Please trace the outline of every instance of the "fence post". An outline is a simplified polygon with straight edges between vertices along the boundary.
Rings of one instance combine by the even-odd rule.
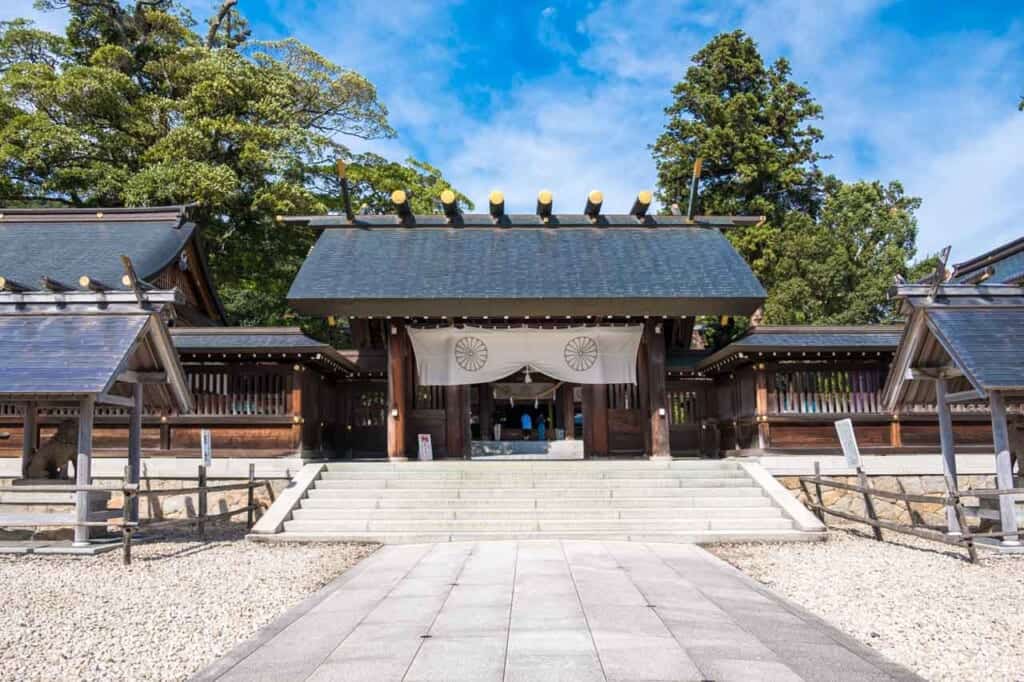
[[[248,507],[247,516],[247,528],[251,529],[254,524],[254,497],[255,475],[255,463],[249,463],[248,472],[247,506]]]
[[[827,528],[827,516],[824,511],[825,506],[823,500],[823,496],[821,486],[819,482],[821,479],[821,471],[820,462],[816,460],[814,463],[814,470],[816,495],[819,508],[818,513],[821,521]]]
[[[952,499],[952,507],[958,523],[962,537],[962,541],[966,544],[971,563],[978,563],[978,557],[977,552],[971,531],[968,525],[967,519],[959,492],[950,490],[949,495]]]
[[[883,540],[881,527],[877,525],[878,519],[870,493],[870,488],[868,479],[862,467],[858,466],[856,470],[862,491],[866,512],[868,516],[874,524],[872,528],[875,539],[879,541]]]
[[[130,565],[132,561],[131,556],[131,542],[132,528],[127,525],[131,516],[131,502],[133,498],[132,493],[127,487],[131,479],[130,472],[130,465],[124,466],[124,477],[122,491],[122,555],[123,565]]]
[[[198,523],[197,525],[199,537],[205,540],[205,522],[207,514],[207,493],[206,489],[207,485],[206,467],[200,463],[198,470]]]

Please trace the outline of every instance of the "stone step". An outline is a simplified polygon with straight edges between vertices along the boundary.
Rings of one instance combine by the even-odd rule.
[[[363,532],[449,533],[473,531],[542,532],[614,532],[621,533],[644,532],[670,532],[704,530],[780,530],[792,528],[792,522],[784,518],[766,519],[661,519],[654,525],[648,520],[609,520],[601,521],[566,519],[494,519],[463,520],[429,519],[416,520],[402,519],[398,520],[354,519],[296,520],[284,522],[285,532]]]
[[[303,506],[293,512],[293,520],[362,519],[367,520],[438,519],[461,520],[512,519],[543,519],[628,520],[648,519],[652,520],[732,518],[740,519],[763,518],[783,518],[781,510],[772,506],[760,507],[696,507],[665,509],[603,508],[522,509],[485,507],[470,509],[446,508],[423,508],[410,513],[410,509],[344,509]]]
[[[377,489],[457,489],[464,490],[487,489],[618,489],[703,487],[708,488],[750,486],[750,478],[743,476],[725,477],[630,479],[524,479],[520,480],[498,479],[473,479],[453,481],[412,478],[406,479],[363,479],[323,478],[316,483],[316,487],[325,489],[338,488],[350,490]]]
[[[503,531],[481,532],[431,533],[389,533],[364,531],[360,532],[350,531],[341,533],[323,532],[291,532],[248,536],[251,540],[269,542],[375,542],[390,544],[400,544],[438,542],[466,542],[561,539],[706,544],[753,542],[802,542],[821,541],[827,538],[825,533],[813,533],[794,530],[718,530],[679,532],[659,532],[650,529],[635,533],[578,531],[538,531],[516,532]]]
[[[468,499],[496,500],[505,499],[606,499],[622,497],[681,497],[708,496],[710,491],[722,496],[759,496],[763,494],[762,488],[753,486],[748,480],[744,486],[695,487],[677,488],[524,488],[468,488],[464,489],[448,488],[369,488],[355,489],[342,486],[322,487],[322,481],[309,491],[309,497],[316,497],[333,495],[352,498],[371,498]]]
[[[690,471],[654,470],[562,471],[527,471],[521,472],[459,471],[416,472],[412,471],[352,471],[348,470],[334,471],[328,470],[321,475],[321,480],[345,480],[349,481],[368,480],[407,481],[413,480],[426,481],[463,482],[500,480],[505,481],[551,481],[574,480],[584,481],[599,480],[619,481],[626,480],[677,480],[719,478],[746,478],[746,473],[740,468],[716,468]]]
[[[500,507],[506,509],[579,509],[583,507],[609,509],[641,508],[650,509],[728,508],[772,508],[772,502],[766,495],[668,497],[644,497],[640,498],[622,497],[602,499],[587,504],[577,499],[544,498],[538,499],[521,498],[500,500]],[[401,497],[397,498],[355,497],[343,496],[341,491],[313,491],[311,496],[301,501],[301,508],[346,509],[392,509],[397,510],[446,509],[470,510],[495,508],[498,502],[492,499],[435,498],[424,499]]]
[[[485,471],[517,472],[528,471],[567,471],[584,472],[618,470],[637,470],[646,471],[655,470],[690,471],[710,469],[739,469],[738,462],[730,460],[675,460],[667,461],[636,459],[632,460],[588,460],[584,462],[562,461],[545,462],[533,461],[487,461],[437,460],[430,462],[409,461],[405,462],[372,461],[330,462],[325,464],[326,471],[356,471],[360,472],[391,471],[423,472],[464,471],[470,472]]]

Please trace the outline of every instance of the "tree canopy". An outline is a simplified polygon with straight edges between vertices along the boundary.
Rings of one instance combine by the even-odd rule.
[[[203,225],[213,273],[232,320],[242,324],[279,324],[288,316],[285,293],[315,237],[308,231],[274,224],[275,214],[320,213],[337,206],[334,160],[348,159],[357,201],[376,211],[384,208],[383,199],[392,189],[408,189],[415,204],[428,205],[448,184],[439,170],[412,159],[402,165],[371,154],[354,155],[344,143],[345,138],[375,139],[395,135],[374,86],[360,74],[337,65],[296,40],[253,42],[234,0],[225,0],[200,34],[192,17],[170,0],[150,0],[124,4],[116,0],[46,0],[36,4],[44,9],[65,8],[71,16],[63,37],[40,30],[25,20],[0,23],[0,202],[19,205],[120,206],[198,203],[195,213]]]
[[[666,109],[667,125],[651,149],[658,169],[659,198],[666,204],[686,204],[692,167],[697,158],[703,158],[699,204],[701,213],[764,215],[767,221],[761,226],[729,231],[730,238],[768,290],[764,321],[777,324],[849,324],[891,321],[893,313],[885,295],[896,274],[906,275],[915,251],[917,198],[906,196],[900,183],[862,182],[847,184],[824,174],[817,164],[826,157],[816,150],[824,135],[815,123],[824,113],[807,88],[793,81],[789,64],[784,58],[766,66],[754,41],[741,30],[718,35],[694,55],[684,78],[673,89],[673,103]]]

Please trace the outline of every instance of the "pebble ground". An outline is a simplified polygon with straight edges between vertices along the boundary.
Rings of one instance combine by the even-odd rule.
[[[724,546],[708,549],[774,590],[928,680],[1024,680],[1024,555],[1000,555],[980,549],[981,563],[973,566],[964,560],[966,553],[950,546],[888,532],[882,544],[855,530],[831,530],[829,542]]]
[[[208,542],[199,542],[191,535],[163,535],[152,542],[135,544],[132,566],[122,566],[119,551],[96,557],[77,558],[17,556],[0,556],[0,680],[182,680],[209,664],[260,628],[372,552],[376,546],[361,544],[294,544],[252,543],[244,541],[244,527],[232,524],[208,528]]]

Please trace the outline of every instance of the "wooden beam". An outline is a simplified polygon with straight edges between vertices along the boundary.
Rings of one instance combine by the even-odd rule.
[[[934,380],[955,378],[963,376],[963,371],[954,366],[944,366],[942,367],[917,367],[909,368],[906,373],[905,379],[910,380]]]
[[[106,393],[97,395],[96,402],[102,404],[112,405],[125,408],[132,408],[134,404],[132,398],[121,396],[116,396]]]
[[[127,370],[120,373],[117,378],[117,381],[125,383],[148,383],[152,384],[161,383],[167,383],[167,374],[164,372],[146,372],[131,370]]]
[[[962,402],[966,402],[974,400],[981,400],[985,397],[980,392],[975,389],[952,393],[948,393],[946,397],[947,402],[951,403]]]
[[[593,190],[588,193],[584,209],[584,213],[592,222],[598,219],[603,202],[603,193],[598,190]]]
[[[91,464],[92,452],[93,425],[95,409],[95,399],[90,396],[81,400],[79,406],[77,456],[75,469],[77,486],[87,486],[92,484]],[[89,491],[80,491],[75,493],[75,500],[76,522],[81,523],[89,522]],[[87,527],[79,525],[74,528],[74,545],[79,546],[87,545],[90,533]]]
[[[665,373],[665,361],[666,349],[664,329],[661,321],[650,319],[645,322],[646,345],[648,356],[648,381],[651,441],[650,457],[671,457],[671,450],[669,434],[667,395]]]
[[[993,437],[996,456],[996,470],[998,487],[1002,489],[1015,488],[1012,470],[1012,464],[1004,398],[1000,391],[991,391],[989,397]],[[1001,543],[1005,546],[1020,546],[1016,512],[1015,497],[1010,495],[999,496],[1001,531],[1005,534]]]
[[[645,216],[652,202],[653,197],[651,192],[647,190],[644,190],[639,192],[635,201],[630,210],[630,214],[639,219]]]
[[[388,357],[387,450],[388,459],[403,460],[408,457],[407,435],[409,415],[408,402],[409,387],[406,380],[408,375],[405,365],[407,358],[407,336],[403,322],[396,320],[389,322],[387,343]]]

